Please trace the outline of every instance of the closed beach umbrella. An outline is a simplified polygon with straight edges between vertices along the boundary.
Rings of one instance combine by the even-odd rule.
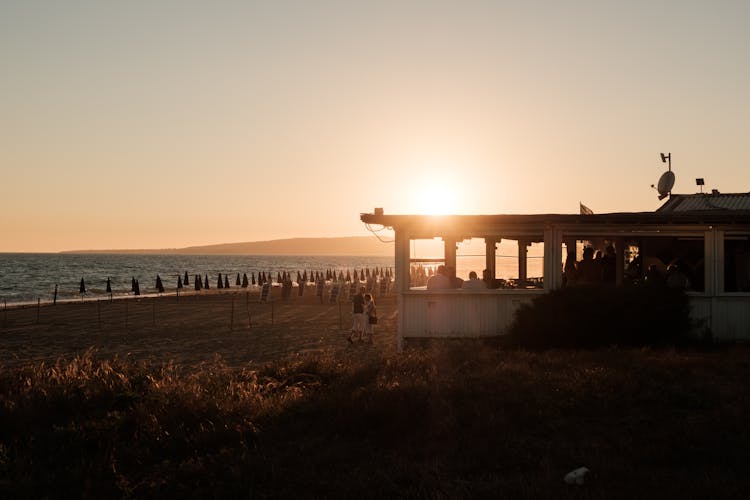
[[[297,272],[297,280],[296,280],[299,284],[302,280],[302,277],[300,272],[298,270]]]
[[[243,273],[242,287],[245,288],[247,288],[249,284],[248,279],[246,273]]]
[[[347,282],[351,282],[351,275],[349,270],[348,269],[345,277],[345,281]]]
[[[218,276],[217,288],[221,289],[225,287],[224,286],[221,273],[219,273]]]
[[[308,271],[304,270],[303,271],[302,277],[303,281],[307,282],[308,276],[307,277],[307,272]]]
[[[135,292],[136,288],[136,281],[134,277],[132,277],[131,284],[131,291],[134,292]]]
[[[86,288],[85,286],[84,279],[82,276],[80,283],[79,289],[79,293],[82,295],[86,293]]]
[[[177,287],[178,289],[182,289],[183,287],[183,285],[181,277],[178,274],[178,278]]]
[[[163,284],[159,275],[157,273],[156,282],[156,288],[159,293],[163,293],[164,292],[164,288]]]
[[[200,290],[202,286],[201,285],[200,276],[196,275],[194,278],[194,287],[195,291],[200,291]]]
[[[204,285],[205,289],[210,289],[210,286],[207,274],[205,276]]]
[[[111,293],[112,292],[111,287],[111,282],[110,277],[107,278],[106,287],[106,291],[107,293]]]
[[[240,276],[238,272],[237,274],[235,284],[236,286],[240,286],[241,284]]]
[[[225,274],[224,281],[224,288],[230,288],[230,283],[228,277],[229,276]]]
[[[134,292],[136,296],[139,296],[140,294],[140,290],[139,281],[137,280],[135,280],[135,288]]]
[[[277,272],[277,283],[281,283],[282,282],[282,278],[280,273]]]
[[[254,287],[256,284],[255,272],[251,273],[251,283]]]
[[[185,271],[184,278],[183,282],[185,286],[189,286],[189,280],[187,271]]]

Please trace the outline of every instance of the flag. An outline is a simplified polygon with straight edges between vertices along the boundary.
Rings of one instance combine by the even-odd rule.
[[[595,213],[591,209],[580,202],[579,201],[580,214],[583,215],[592,215]]]

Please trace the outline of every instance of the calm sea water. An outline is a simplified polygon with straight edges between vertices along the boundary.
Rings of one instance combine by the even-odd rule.
[[[272,275],[274,282],[278,273],[286,271],[295,279],[297,271],[302,272],[350,271],[364,269],[393,268],[393,257],[313,256],[171,255],[102,254],[0,254],[0,302],[15,303],[36,302],[39,298],[44,302],[52,301],[56,283],[58,287],[58,301],[79,298],[79,284],[83,277],[87,290],[87,298],[107,297],[106,282],[109,276],[114,297],[130,295],[132,277],[138,280],[142,294],[155,293],[156,276],[159,275],[166,290],[172,291],[176,290],[178,276],[183,277],[187,271],[190,281],[188,289],[192,290],[194,275],[208,276],[211,287],[216,288],[219,273],[228,274],[230,283],[234,287],[237,274],[247,273],[248,278],[261,272]]]

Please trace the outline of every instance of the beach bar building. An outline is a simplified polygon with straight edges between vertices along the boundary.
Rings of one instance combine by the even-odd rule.
[[[644,286],[650,281],[684,287],[689,298],[691,313],[700,334],[708,333],[716,340],[750,340],[750,193],[722,194],[715,191],[707,194],[674,195],[655,212],[592,214],[470,215],[390,215],[380,209],[361,215],[361,221],[371,228],[392,228],[395,236],[395,291],[398,303],[398,329],[399,349],[408,338],[471,338],[503,335],[511,323],[516,308],[540,295],[565,286],[575,286],[573,259],[580,264],[587,247],[600,251],[611,265],[601,280],[616,286]],[[486,289],[427,289],[422,278],[431,274],[441,264],[465,280],[468,267],[462,264],[461,248],[468,243],[484,251],[469,255],[480,278],[485,273]],[[426,257],[415,253],[420,241],[439,242],[440,254]],[[508,276],[508,249],[512,249],[512,276]]]

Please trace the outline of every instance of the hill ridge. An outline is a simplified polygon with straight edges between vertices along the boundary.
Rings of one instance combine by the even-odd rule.
[[[110,253],[133,254],[162,254],[213,255],[313,255],[393,256],[393,243],[385,243],[372,236],[350,236],[348,237],[303,237],[246,242],[224,243],[176,248],[144,249],[97,249],[64,251],[59,253]]]

